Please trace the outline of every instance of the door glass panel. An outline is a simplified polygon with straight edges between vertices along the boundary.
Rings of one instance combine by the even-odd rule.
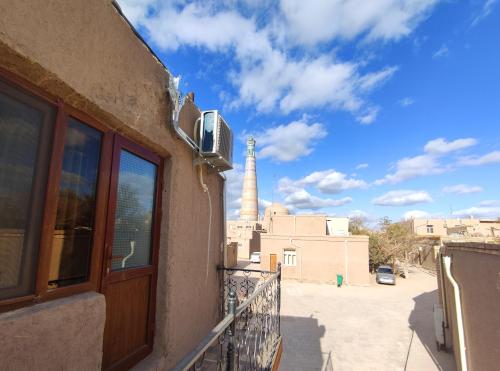
[[[88,281],[89,277],[96,199],[96,191],[102,133],[74,119],[70,118],[66,134],[55,228],[52,243],[52,252],[49,275],[49,288],[56,288]]]
[[[143,266],[151,264],[152,228],[156,188],[156,178],[157,166],[123,149],[120,156],[117,196],[112,254],[112,270],[116,270]]]
[[[8,87],[0,82],[0,299],[18,297],[32,293],[34,285],[35,262],[37,257],[46,180],[47,175],[50,135],[54,118],[54,111],[49,107]],[[5,94],[4,89],[13,95]]]

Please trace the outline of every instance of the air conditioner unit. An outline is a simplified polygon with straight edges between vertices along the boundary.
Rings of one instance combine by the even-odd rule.
[[[202,111],[199,130],[200,130],[199,137],[200,138],[199,147],[200,155],[221,171],[232,169],[232,150],[233,144],[232,131],[226,122],[217,110],[211,110],[207,111]]]

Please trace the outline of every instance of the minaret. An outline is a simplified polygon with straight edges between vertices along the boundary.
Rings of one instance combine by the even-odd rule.
[[[251,136],[247,140],[247,152],[243,185],[240,214],[240,220],[257,221],[258,219],[258,201],[257,186],[256,171],[255,148],[255,141]]]

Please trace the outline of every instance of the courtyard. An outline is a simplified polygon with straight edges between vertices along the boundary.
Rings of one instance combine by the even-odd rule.
[[[378,285],[372,280],[371,286],[345,286],[338,288],[332,285],[305,283],[290,280],[282,282],[281,329],[284,341],[284,347],[280,369],[284,371],[308,370],[457,370],[452,354],[437,351],[434,332],[433,317],[433,304],[437,302],[438,295],[436,278],[428,273],[412,268],[408,279],[399,278],[395,286]]]

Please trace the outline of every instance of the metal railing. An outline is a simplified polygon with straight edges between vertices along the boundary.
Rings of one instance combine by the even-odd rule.
[[[225,316],[221,322],[215,326],[193,351],[188,354],[174,369],[175,371],[194,370],[230,370],[253,371],[270,370],[280,341],[280,332],[281,266],[279,265],[276,273],[253,270],[221,269],[224,273],[224,288]]]

